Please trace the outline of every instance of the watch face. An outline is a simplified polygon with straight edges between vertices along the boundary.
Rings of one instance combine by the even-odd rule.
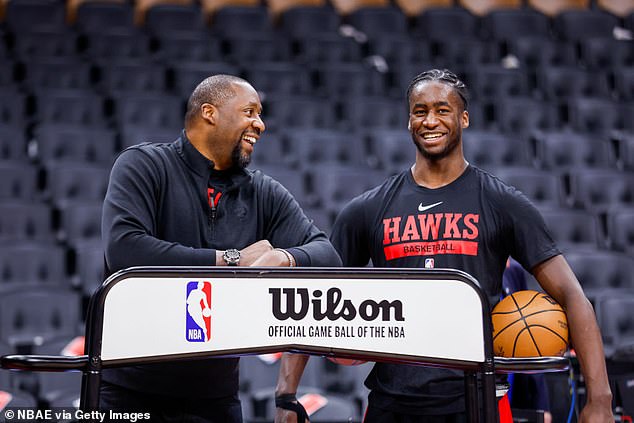
[[[223,258],[228,265],[238,265],[240,258],[240,251],[236,249],[227,249],[223,254]]]

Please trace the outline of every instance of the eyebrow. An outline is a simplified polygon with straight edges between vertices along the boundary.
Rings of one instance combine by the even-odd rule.
[[[451,106],[449,102],[443,101],[438,101],[440,102],[433,103],[434,108],[435,107],[446,106]],[[413,106],[416,107],[424,107],[427,105],[422,103],[421,103],[417,103]]]

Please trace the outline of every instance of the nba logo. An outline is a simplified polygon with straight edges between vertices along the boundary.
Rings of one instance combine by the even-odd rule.
[[[434,268],[434,258],[426,258],[425,260],[424,267],[428,269],[433,268]]]
[[[187,283],[186,306],[186,340],[189,342],[206,342],[210,340],[211,320],[211,282],[192,281]]]

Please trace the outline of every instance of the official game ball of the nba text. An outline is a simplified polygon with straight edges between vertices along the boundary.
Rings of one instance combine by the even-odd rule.
[[[541,292],[530,290],[516,292],[506,297],[495,306],[491,315],[493,327],[493,346],[495,355],[505,357],[563,356],[568,346],[568,325],[566,315],[561,306],[550,296]]]
[[[327,357],[328,360],[332,362],[340,365],[353,366],[360,365],[366,363],[367,361],[355,359],[351,359],[332,357]]]

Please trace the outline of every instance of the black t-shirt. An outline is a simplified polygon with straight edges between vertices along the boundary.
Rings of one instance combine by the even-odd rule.
[[[560,253],[537,210],[523,194],[491,175],[473,166],[468,166],[461,176],[450,184],[437,189],[429,189],[416,184],[409,170],[394,176],[380,186],[353,199],[342,211],[334,224],[331,239],[346,266],[365,266],[370,259],[375,267],[452,268],[464,271],[476,278],[489,296],[490,305],[496,304],[502,291],[502,277],[507,258],[512,255],[526,270]],[[464,383],[461,371],[395,364],[377,363],[365,383],[372,391],[372,398],[378,406],[403,412],[425,414],[442,414],[462,411],[464,407]]]

